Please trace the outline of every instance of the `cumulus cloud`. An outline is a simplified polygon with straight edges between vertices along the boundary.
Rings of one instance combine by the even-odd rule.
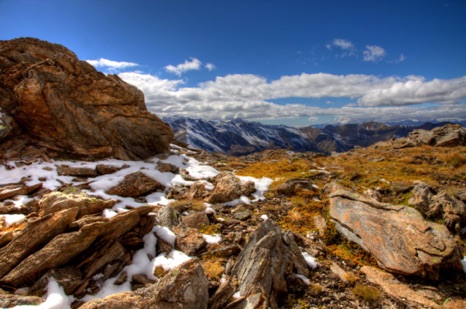
[[[370,75],[355,74],[347,75],[336,75],[323,73],[286,76],[270,81],[263,77],[251,74],[234,74],[218,77],[214,80],[205,82],[193,87],[186,87],[182,80],[169,80],[146,74],[130,72],[118,74],[121,78],[143,90],[149,110],[162,117],[175,115],[211,119],[231,119],[240,117],[246,119],[262,119],[306,117],[312,119],[322,116],[332,116],[337,122],[356,122],[374,120],[383,122],[405,120],[408,115],[419,120],[444,119],[458,117],[466,120],[466,76],[457,79],[443,80],[436,79],[427,81],[421,77],[413,76],[403,77],[388,77],[382,78]],[[342,108],[325,105],[321,107],[293,103],[293,98],[347,98],[347,104]],[[289,104],[277,104],[271,101],[282,98],[288,99]]]
[[[367,45],[365,50],[363,51],[364,61],[369,62],[376,62],[382,59],[386,56],[386,52],[385,51],[382,47],[374,45]]]
[[[103,58],[99,58],[101,59],[93,60],[86,60],[88,63],[97,68],[102,68],[106,69],[110,71],[115,71],[133,67],[135,67],[140,66],[136,63],[132,62],[119,61],[115,61]]]
[[[183,63],[176,65],[177,66],[172,65],[168,65],[164,68],[167,72],[175,74],[179,76],[188,71],[195,70],[200,70],[202,65],[202,63],[199,59],[195,58],[191,58],[190,60],[187,60]]]
[[[372,89],[362,96],[358,101],[363,106],[379,106],[396,105],[419,104],[427,102],[450,102],[459,100],[466,97],[466,77],[454,79],[446,80],[435,79],[430,81],[425,81],[423,77],[411,76],[404,80],[398,81],[387,88]]]

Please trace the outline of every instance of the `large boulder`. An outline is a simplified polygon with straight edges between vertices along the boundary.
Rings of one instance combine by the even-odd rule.
[[[376,259],[379,266],[391,272],[407,275],[417,275],[434,279],[438,279],[440,269],[450,267],[461,269],[460,256],[456,242],[445,226],[432,222],[426,221],[418,211],[413,208],[404,206],[397,206],[379,202],[369,197],[349,191],[337,184],[333,183],[326,188],[330,193],[330,216],[339,232],[348,239],[358,244],[373,255]]]
[[[246,297],[250,297],[259,293],[259,298],[267,299],[269,308],[279,308],[279,301],[284,299],[289,291],[289,280],[297,274],[305,276],[309,276],[309,268],[295,241],[292,232],[285,233],[274,223],[270,220],[266,220],[257,228],[250,238],[248,243],[239,256],[232,272],[238,278],[240,295]]]
[[[435,128],[429,131],[421,129],[414,130],[404,139],[399,139],[403,143],[400,147],[408,147],[426,145],[442,147],[451,147],[462,146],[466,145],[466,128],[460,125],[456,124],[449,124],[444,126]]]
[[[171,129],[155,115],[146,110],[143,93],[134,86],[128,84],[115,75],[106,75],[98,71],[87,62],[79,60],[75,54],[63,46],[32,38],[22,38],[6,41],[0,41],[0,109],[13,120],[2,115],[2,138],[13,140],[18,135],[56,152],[86,158],[114,157],[121,159],[143,159],[169,150],[169,143],[174,138]],[[10,129],[6,129],[6,121],[16,123],[19,129],[13,134]],[[17,149],[9,144],[9,148]]]

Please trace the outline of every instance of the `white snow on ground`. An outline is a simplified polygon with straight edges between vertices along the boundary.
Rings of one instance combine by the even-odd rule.
[[[27,305],[23,305],[12,307],[15,309],[24,309],[28,308],[41,309],[61,309],[70,308],[71,304],[75,297],[67,296],[62,287],[57,283],[53,277],[49,279],[47,287],[47,292],[46,301],[38,306]]]
[[[221,236],[218,234],[210,235],[206,234],[202,234],[203,237],[208,244],[215,244],[220,242],[221,240]]]
[[[5,224],[7,227],[14,223],[18,222],[24,219],[26,216],[22,214],[12,214],[8,215],[0,215],[0,221],[1,221],[5,220]]]
[[[317,268],[319,265],[316,260],[316,259],[306,252],[302,252],[302,254],[305,259],[305,260],[310,268],[313,269]]]
[[[98,196],[105,199],[113,198],[119,202],[111,209],[103,210],[103,216],[110,218],[121,212],[128,211],[127,206],[138,207],[145,205],[168,205],[172,200],[167,199],[164,192],[156,192],[146,196],[146,203],[141,203],[132,198],[125,198],[118,196],[105,194],[105,191],[122,181],[126,175],[136,172],[141,172],[168,188],[177,184],[190,185],[194,182],[184,180],[180,175],[167,172],[163,173],[157,170],[157,161],[169,163],[186,170],[193,178],[205,181],[206,189],[213,190],[214,186],[208,180],[219,173],[215,168],[202,164],[195,159],[184,155],[172,155],[163,160],[156,158],[144,161],[126,161],[111,159],[93,162],[81,161],[65,161],[37,162],[27,165],[16,167],[12,161],[9,166],[0,166],[0,185],[19,183],[23,177],[27,177],[26,185],[32,185],[41,182],[44,188],[54,190],[65,184],[77,185],[81,184],[72,177],[58,175],[56,165],[66,165],[72,167],[81,167],[94,168],[99,164],[115,166],[124,168],[112,174],[99,176],[91,179],[89,184],[92,190],[85,191],[90,195]],[[113,294],[131,290],[130,280],[134,274],[144,274],[149,278],[154,279],[154,269],[159,266],[167,271],[174,268],[191,258],[182,252],[174,250],[168,253],[161,253],[157,255],[156,248],[157,239],[153,233],[174,247],[176,236],[168,227],[154,226],[153,230],[144,237],[144,248],[136,252],[130,265],[126,266],[122,271],[127,273],[128,277],[127,281],[119,286],[114,284],[120,274],[107,280],[103,283],[100,291],[95,295],[87,295],[81,300],[88,301],[97,298],[101,298]],[[50,277],[46,302],[38,306],[18,306],[14,308],[41,308],[56,309],[69,308],[75,297],[65,295],[62,289],[54,279]],[[244,177],[239,177],[242,182],[253,181],[256,189],[252,201],[260,200],[264,198],[263,194],[273,181],[268,178],[256,179],[252,177]],[[25,215],[2,215],[7,226],[23,219]],[[221,241],[220,235],[202,235],[208,243],[217,243]],[[26,196],[22,196],[14,202],[16,207],[33,200]],[[232,204],[252,202],[249,198],[243,196]],[[215,213],[210,204],[206,204],[206,213]],[[100,278],[98,273],[96,279]]]
[[[311,284],[310,279],[305,276],[300,274],[296,274],[296,278],[297,277],[303,281],[304,283],[305,284],[309,286]]]

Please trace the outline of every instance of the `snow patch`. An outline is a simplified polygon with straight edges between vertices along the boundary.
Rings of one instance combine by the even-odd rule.
[[[25,219],[26,216],[22,214],[6,214],[4,215],[0,215],[0,220],[4,219],[5,221],[6,227],[7,227],[15,223],[19,222],[24,219]]]
[[[216,244],[220,242],[221,240],[221,236],[218,234],[210,235],[206,234],[202,234],[203,237],[208,244]]]
[[[316,260],[316,259],[306,252],[302,252],[302,254],[306,262],[311,269],[314,269],[318,267],[319,265]]]

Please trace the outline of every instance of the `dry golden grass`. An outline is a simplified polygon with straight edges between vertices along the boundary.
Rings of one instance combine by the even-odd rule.
[[[224,266],[226,262],[226,259],[222,258],[215,257],[209,256],[211,257],[204,257],[202,258],[201,263],[204,269],[206,275],[209,279],[210,280],[220,280],[221,277],[225,270]]]
[[[206,206],[202,200],[195,199],[189,200],[191,199],[183,199],[181,200],[176,200],[170,203],[169,206],[175,208],[175,209],[180,208],[185,208],[190,209],[196,211],[201,211],[205,210]]]
[[[219,234],[221,233],[221,229],[219,225],[215,224],[207,224],[209,225],[202,224],[200,228],[199,227],[199,232],[203,234],[213,235],[215,234]]]
[[[380,299],[381,295],[381,292],[377,289],[373,287],[364,284],[358,283],[357,283],[353,289],[353,291],[352,289],[353,294],[362,299],[369,302],[374,302]]]
[[[241,176],[252,176],[257,178],[266,177],[273,179],[274,181],[271,186],[272,190],[279,184],[289,179],[296,178],[304,178],[310,174],[310,169],[312,169],[312,165],[310,161],[305,159],[301,159],[291,160],[287,158],[280,158],[282,159],[259,162],[250,164],[242,169],[238,169],[235,173]]]

